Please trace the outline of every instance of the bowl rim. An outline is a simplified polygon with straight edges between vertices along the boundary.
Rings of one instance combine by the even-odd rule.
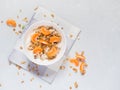
[[[49,65],[51,65],[61,60],[65,53],[67,46],[67,42],[65,34],[63,31],[64,30],[60,30],[62,29],[55,23],[50,21],[42,20],[43,21],[38,21],[30,25],[27,29],[24,35],[23,41],[24,43],[23,47],[24,45],[24,53],[30,61],[31,61],[36,64],[41,65],[46,65],[44,66]],[[29,55],[28,55],[27,51],[28,51],[25,44],[26,42],[25,41],[27,34],[31,31],[36,27],[41,26],[42,26],[46,23],[47,24],[52,24],[49,26],[53,26],[61,35],[63,39],[61,40],[65,40],[61,42],[65,45],[62,45],[62,48],[59,53],[61,54],[57,54],[60,56],[58,58],[58,56],[54,59],[56,60],[50,60],[49,62],[49,60],[43,63],[43,62],[41,59],[42,63],[40,61],[38,62],[37,60],[33,58]]]

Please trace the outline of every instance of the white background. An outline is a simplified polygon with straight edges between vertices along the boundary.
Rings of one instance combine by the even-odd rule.
[[[0,87],[0,90],[69,90],[69,86],[72,86],[73,90],[77,90],[73,86],[73,84],[76,80],[79,84],[78,90],[116,90],[120,90],[120,69],[119,71],[120,65],[120,0],[0,0],[0,21],[3,20],[4,22],[2,25],[0,22],[0,84],[2,84],[2,87]],[[86,75],[84,76],[79,75],[81,74],[76,74],[71,70],[67,67],[69,67],[69,63],[67,61],[66,65],[66,68],[64,71],[60,71],[57,76],[55,80],[51,85],[45,82],[38,78],[34,78],[36,79],[32,82],[30,82],[30,78],[34,77],[34,76],[27,72],[23,70],[18,71],[15,66],[9,66],[8,61],[8,57],[12,49],[13,48],[18,37],[12,30],[12,29],[6,26],[5,21],[5,20],[9,18],[14,18],[15,20],[18,13],[21,8],[22,10],[21,18],[26,16],[30,18],[33,12],[33,9],[38,5],[42,6],[48,9],[53,11],[59,16],[73,24],[78,27],[82,30],[82,32],[80,36],[80,40],[76,42],[69,56],[73,56],[76,51],[80,52],[80,51],[84,50],[87,58],[87,62],[89,66],[88,66]],[[21,84],[21,80],[25,80],[24,84]],[[18,77],[17,72],[21,73]],[[71,75],[73,76],[69,76],[69,73],[73,74]],[[38,87],[42,84],[42,88]],[[25,76],[22,74],[25,73]],[[20,22],[19,19],[18,22]]]

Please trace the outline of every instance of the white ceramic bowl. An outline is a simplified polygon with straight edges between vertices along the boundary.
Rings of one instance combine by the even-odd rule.
[[[66,38],[64,34],[64,33],[58,25],[57,27],[57,24],[53,22],[47,21],[39,21],[31,25],[25,33],[24,38],[24,51],[25,55],[29,58],[28,59],[34,63],[38,64],[39,65],[50,65],[55,63],[59,61],[59,59],[60,61],[63,56],[65,52],[66,48]],[[40,58],[38,59],[34,59],[34,56],[32,52],[27,49],[30,42],[31,35],[32,35],[34,31],[33,30],[38,27],[40,26],[52,26],[53,27],[61,34],[62,38],[61,43],[60,41],[59,47],[61,48],[59,52],[55,58],[51,60],[46,60],[48,59],[44,60],[40,60]]]

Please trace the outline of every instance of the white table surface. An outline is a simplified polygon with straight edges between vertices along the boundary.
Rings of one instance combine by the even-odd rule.
[[[2,25],[0,22],[0,83],[1,85],[0,90],[69,90],[69,86],[73,86],[73,83],[76,81],[80,84],[79,85],[78,89],[73,88],[73,90],[115,90],[120,90],[120,56],[120,0],[0,0],[0,21],[3,20],[4,22]],[[89,66],[88,66],[86,75],[82,76],[78,73],[73,73],[73,71],[69,69],[69,65],[68,61],[65,65],[66,65],[66,69],[62,71],[60,71],[55,79],[55,80],[51,85],[47,83],[40,79],[36,78],[31,82],[30,83],[30,78],[34,77],[33,75],[26,71],[22,70],[18,70],[15,66],[11,65],[11,67],[8,63],[8,57],[12,49],[13,48],[18,37],[12,30],[12,29],[6,26],[5,21],[5,20],[9,18],[13,18],[16,19],[17,13],[18,15],[20,9],[22,9],[21,18],[26,16],[30,18],[33,12],[33,9],[38,5],[42,6],[48,9],[53,11],[59,16],[73,24],[79,27],[82,31],[81,35],[80,36],[80,40],[77,41],[71,51],[69,55],[70,57],[74,56],[74,55],[76,51],[80,52],[80,51],[84,50],[87,58],[87,62]],[[23,84],[21,84],[21,80],[25,80]],[[21,73],[18,77],[17,72]],[[69,76],[69,74],[70,73],[73,75]],[[42,88],[40,88],[40,85],[42,85]],[[25,73],[25,76],[22,74]],[[18,22],[20,22],[19,19]]]

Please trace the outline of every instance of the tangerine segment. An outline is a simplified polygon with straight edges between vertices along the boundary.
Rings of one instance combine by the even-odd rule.
[[[61,38],[56,36],[52,36],[54,37],[50,37],[50,43],[56,42],[60,42],[61,40]]]
[[[47,53],[48,58],[51,58],[57,55],[58,51],[57,47],[52,47]]]
[[[42,48],[39,47],[35,47],[33,51],[34,54],[38,54],[42,52]]]
[[[43,44],[48,45],[48,42],[44,40],[40,39],[39,42]]]
[[[41,31],[42,34],[46,36],[50,34],[50,31],[45,28],[46,27],[41,27],[40,31]]]
[[[9,26],[16,27],[16,21],[12,19],[8,19],[6,22],[7,25]]]
[[[76,66],[80,65],[79,64],[79,61],[76,59],[71,59],[70,62],[74,64]]]
[[[84,75],[86,71],[85,72],[84,67],[85,67],[89,66],[84,62],[82,62],[80,66],[80,70],[81,74],[83,74]]]
[[[32,35],[31,40],[32,42],[36,42],[38,37],[40,36],[38,35],[40,34],[36,33]]]

